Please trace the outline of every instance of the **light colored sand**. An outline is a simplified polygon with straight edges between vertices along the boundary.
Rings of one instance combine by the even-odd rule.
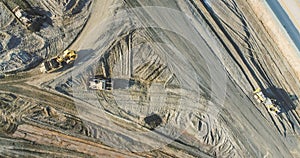
[[[278,0],[279,2],[287,13],[292,21],[293,21],[294,24],[298,30],[299,32],[300,28],[300,13],[299,15],[300,7],[300,1],[298,0]]]
[[[292,40],[291,40],[281,24],[266,2],[258,0],[248,0],[249,3],[252,7],[257,16],[264,26],[279,48],[282,52],[285,57],[289,62],[289,64],[293,67],[295,72],[297,74],[299,81],[300,79],[300,56],[297,54],[299,53],[295,45],[294,45]]]

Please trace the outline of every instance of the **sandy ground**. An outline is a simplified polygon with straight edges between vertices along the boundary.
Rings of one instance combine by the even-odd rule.
[[[259,14],[251,1],[222,0],[193,1],[124,0],[104,1],[91,2],[91,12],[86,23],[78,36],[69,39],[72,43],[69,48],[77,50],[79,56],[74,65],[50,74],[39,74],[38,67],[31,70],[6,77],[0,81],[0,110],[1,118],[0,122],[1,140],[0,155],[8,157],[12,155],[40,157],[48,154],[60,157],[81,157],[88,156],[99,157],[103,156],[110,157],[299,157],[299,104],[300,86],[297,74],[283,55],[281,46],[274,42],[279,35],[273,36],[262,18],[271,14],[267,12]],[[260,86],[269,97],[276,99],[283,113],[274,116],[261,104],[256,102],[251,92]],[[105,91],[90,90],[87,83],[92,76],[106,76],[114,81],[114,89]],[[70,1],[68,5],[79,4],[82,1]],[[59,15],[63,9],[52,10]],[[52,6],[56,6],[53,1]]]
[[[282,52],[284,56],[293,68],[298,77],[299,79],[300,77],[300,67],[299,62],[300,58],[299,55],[299,51],[296,46],[295,46],[282,26],[272,11],[265,2],[254,0],[250,0],[248,3],[254,7],[252,7],[257,16],[261,21],[272,38]],[[291,13],[294,13],[294,10],[292,10]],[[290,2],[289,5],[291,4]],[[256,5],[259,4],[261,5]],[[290,16],[293,17],[295,16]]]
[[[294,24],[297,28],[299,31],[300,29],[300,17],[298,13],[300,9],[300,2],[296,0],[291,0],[287,1],[279,0],[280,3],[286,11],[287,13],[290,17]]]

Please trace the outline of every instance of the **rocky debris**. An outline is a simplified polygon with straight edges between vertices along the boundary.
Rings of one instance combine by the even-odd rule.
[[[154,129],[162,123],[162,120],[160,116],[156,114],[151,114],[153,115],[150,115],[144,118],[145,123],[148,125],[148,129],[149,127],[152,131]]]
[[[1,115],[0,128],[0,132],[1,130],[3,134],[13,134],[17,129],[18,124],[21,122],[21,118],[22,112],[28,108],[29,105],[30,107],[30,102],[27,102],[21,98],[20,98],[13,94],[1,93],[0,96],[1,107],[0,108]]]
[[[27,70],[32,67],[38,64],[41,60],[41,58],[37,56],[33,56],[30,54],[24,51],[16,50],[11,50],[10,52],[6,53],[6,55],[5,56],[1,58],[0,63],[1,61],[0,70],[4,73],[9,73],[16,72],[20,71]]]
[[[0,72],[5,73],[9,73],[27,70],[39,64],[42,60],[59,54],[70,45],[80,32],[89,17],[91,0],[74,0],[66,2],[60,2],[52,0],[46,1],[28,1],[22,6],[27,6],[31,12],[44,17],[44,19],[36,19],[41,22],[41,27],[39,31],[35,32],[31,32],[22,26],[22,21],[20,24],[13,14],[12,9],[16,6],[20,5],[19,2],[15,2],[0,3],[1,15],[0,14],[1,22],[1,27],[0,56],[6,56],[6,60],[0,60],[0,66],[1,64]],[[27,56],[17,55],[20,60],[15,60],[15,58],[9,58],[10,54],[18,54],[15,49],[25,51],[29,54]],[[28,60],[27,57],[31,57],[31,62],[22,62]],[[76,20],[76,23],[71,22]]]

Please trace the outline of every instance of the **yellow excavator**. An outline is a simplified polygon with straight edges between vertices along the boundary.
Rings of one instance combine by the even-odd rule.
[[[63,67],[63,63],[70,64],[74,62],[77,58],[78,57],[77,53],[73,50],[70,50],[68,49],[64,51],[62,55],[54,57],[49,60],[48,60],[41,64],[41,66],[40,71],[44,73],[50,73],[55,71]]]
[[[275,115],[279,114],[280,113],[280,109],[278,105],[277,105],[275,100],[269,98],[264,95],[260,88],[258,88],[252,93],[254,94],[254,98],[260,103],[263,103],[266,107],[269,112]]]

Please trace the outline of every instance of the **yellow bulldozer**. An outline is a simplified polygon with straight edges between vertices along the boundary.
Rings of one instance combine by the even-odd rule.
[[[74,50],[70,50],[68,49],[64,51],[62,57],[63,61],[67,63],[68,64],[70,64],[77,59],[78,55],[77,54]]]
[[[67,50],[64,51],[63,54],[52,58],[49,60],[48,60],[41,64],[41,66],[40,71],[44,73],[50,73],[55,71],[58,70],[63,67],[63,63],[70,64],[74,62],[77,58],[78,56],[76,52],[77,51],[67,49]]]
[[[262,92],[260,88],[257,89],[253,92],[254,96],[254,98],[258,101],[256,102],[262,103],[264,104],[269,112],[276,115],[280,113],[280,109],[278,105],[277,106],[276,101],[277,100],[271,99],[265,96],[263,92]]]

